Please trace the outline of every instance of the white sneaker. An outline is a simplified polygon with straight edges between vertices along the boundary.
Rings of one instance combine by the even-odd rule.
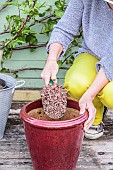
[[[101,137],[103,135],[104,131],[104,126],[102,121],[99,125],[95,126],[94,125],[89,128],[85,133],[85,137],[88,139],[97,139]]]

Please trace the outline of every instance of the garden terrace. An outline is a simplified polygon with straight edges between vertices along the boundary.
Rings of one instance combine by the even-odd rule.
[[[23,126],[19,113],[21,108],[26,102],[13,102],[9,115],[4,137],[0,140],[0,170],[33,170],[31,160],[26,142]],[[78,161],[77,170],[102,170],[100,169],[108,170],[112,170],[113,168],[113,117],[112,113],[113,113],[110,109],[105,116],[104,120],[105,124],[105,133],[103,137],[97,140],[90,140],[84,139],[80,156]]]

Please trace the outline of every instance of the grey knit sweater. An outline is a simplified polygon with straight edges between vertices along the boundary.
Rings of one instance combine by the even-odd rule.
[[[67,49],[69,45],[72,41],[75,35],[77,35],[79,32],[80,27],[82,26],[83,30],[84,42],[83,40],[82,46],[83,47],[78,50],[78,54],[85,52],[87,52],[94,55],[95,56],[99,59],[99,61],[96,65],[97,70],[99,71],[99,68],[102,67],[107,77],[110,81],[113,80],[113,11],[109,6],[104,0],[70,0],[70,1],[66,10],[63,16],[60,20],[57,25],[55,25],[50,38],[47,48],[49,51],[49,45],[55,42],[62,44],[63,48],[63,53],[61,54],[64,54]]]

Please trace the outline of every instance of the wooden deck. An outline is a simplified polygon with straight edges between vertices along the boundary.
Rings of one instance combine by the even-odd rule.
[[[4,137],[0,141],[0,170],[33,170],[31,160],[26,143],[23,126],[22,122],[20,119],[19,113],[19,109],[17,108],[21,108],[24,103],[17,103],[12,105],[12,108],[9,115],[5,133]],[[102,170],[100,169],[107,170],[113,170],[113,118],[112,111],[108,111],[107,116],[105,118],[105,133],[103,137],[101,139],[97,140],[88,140],[84,139],[84,140],[80,156],[78,161],[77,170]]]

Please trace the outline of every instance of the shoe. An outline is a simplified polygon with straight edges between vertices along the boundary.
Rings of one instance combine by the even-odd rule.
[[[99,125],[95,126],[94,125],[89,128],[85,133],[85,137],[88,139],[97,139],[101,137],[103,135],[104,131],[104,125],[102,121]]]

